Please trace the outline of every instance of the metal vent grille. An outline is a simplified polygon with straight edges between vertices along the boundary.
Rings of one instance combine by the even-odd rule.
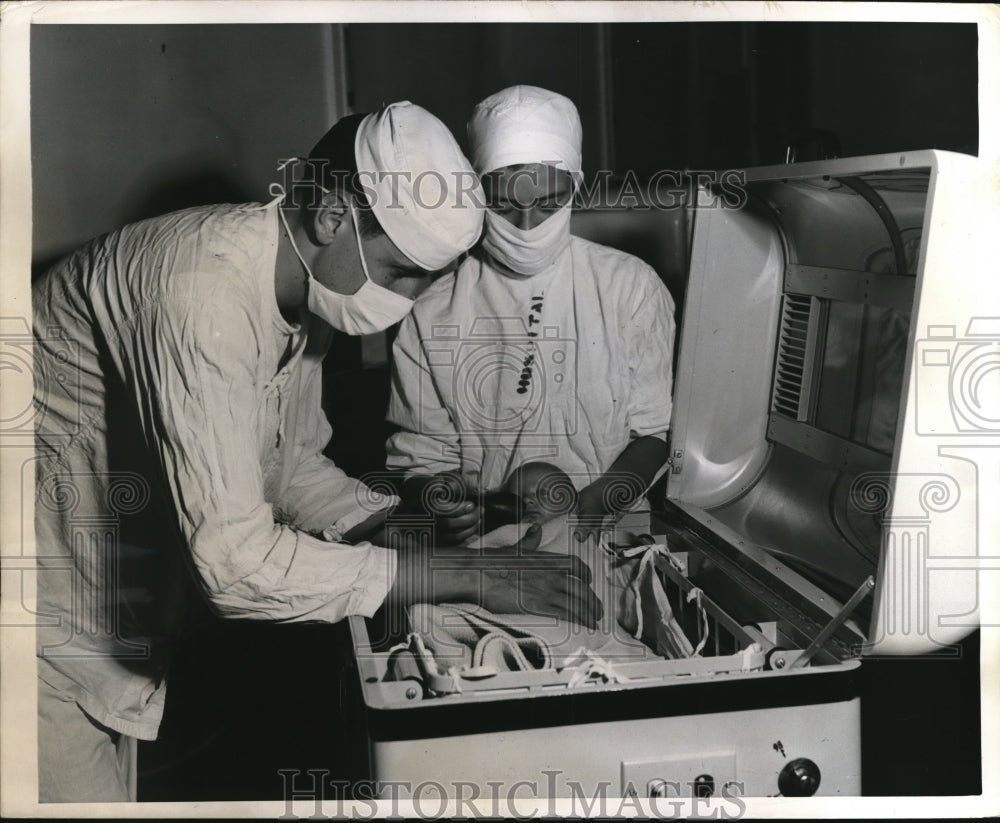
[[[799,421],[809,421],[811,411],[810,404],[813,367],[812,359],[815,351],[816,330],[820,305],[818,299],[806,295],[786,294],[784,300],[775,374],[772,410]]]

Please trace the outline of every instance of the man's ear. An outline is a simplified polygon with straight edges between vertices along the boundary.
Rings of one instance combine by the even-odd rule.
[[[342,226],[347,226],[350,217],[348,201],[344,195],[336,191],[325,193],[319,206],[314,211],[312,219],[312,227],[316,242],[320,245],[327,245],[331,243]]]

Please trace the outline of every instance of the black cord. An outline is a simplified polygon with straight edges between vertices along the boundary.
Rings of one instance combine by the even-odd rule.
[[[905,253],[899,228],[894,216],[884,201],[868,183],[858,177],[839,177],[839,181],[859,194],[874,208],[888,232],[894,255],[896,275],[908,275]]]

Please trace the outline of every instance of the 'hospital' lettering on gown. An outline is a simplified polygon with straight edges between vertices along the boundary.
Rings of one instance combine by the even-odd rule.
[[[522,368],[518,383],[517,394],[526,394],[530,387],[535,359],[535,349],[533,339],[537,337],[537,331],[532,328],[539,324],[543,304],[544,294],[531,297],[531,305],[528,317],[528,329],[527,334],[530,339],[529,350],[523,361]]]

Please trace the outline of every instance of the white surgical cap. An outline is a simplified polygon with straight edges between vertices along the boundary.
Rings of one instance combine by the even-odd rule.
[[[519,85],[505,89],[488,97],[477,105],[468,124],[468,133],[474,166],[479,175],[510,165],[540,163],[552,165],[570,172],[577,180],[581,177],[582,127],[576,106],[565,96],[534,86]]]
[[[447,127],[438,119],[420,106],[405,101],[392,104],[365,117],[360,123],[355,140],[355,156],[360,182],[378,222],[395,245],[418,266],[431,271],[440,269],[475,244],[482,231],[484,198],[475,174]]]

